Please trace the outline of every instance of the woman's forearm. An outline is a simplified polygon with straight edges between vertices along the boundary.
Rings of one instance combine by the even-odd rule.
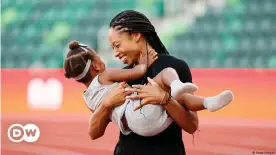
[[[106,127],[110,121],[110,117],[112,110],[116,107],[121,105],[125,102],[127,94],[128,95],[130,94],[126,92],[125,89],[128,85],[124,82],[121,82],[116,86],[111,89],[102,100],[99,107],[94,111],[89,121],[89,134],[91,138],[92,139],[96,139],[104,135]]]
[[[102,103],[98,108],[92,115],[90,118],[89,123],[89,135],[93,141],[98,138],[99,138],[104,135],[106,128],[110,121],[109,117],[111,112],[111,108],[106,106]]]
[[[164,106],[163,106],[167,111],[171,118],[185,131],[191,134],[192,134],[197,130],[198,126],[198,119],[197,114],[198,113],[187,110],[182,106],[174,99],[172,98],[168,104]]]

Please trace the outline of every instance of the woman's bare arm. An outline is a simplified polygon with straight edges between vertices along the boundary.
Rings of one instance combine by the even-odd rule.
[[[94,113],[93,112],[89,120],[89,127],[88,132],[91,139],[94,140],[99,138],[103,136],[105,132],[105,130],[110,121],[109,117],[111,112],[111,108],[107,106],[106,107],[106,103],[102,103]]]
[[[167,105],[163,106],[167,111],[170,116],[182,129],[190,134],[192,134],[197,130],[198,126],[198,117],[196,112],[192,112],[192,111],[186,109],[178,103],[175,99],[171,98],[171,99]],[[168,95],[169,94],[165,95],[168,96]]]
[[[96,111],[93,112],[89,120],[89,127],[88,131],[89,135],[93,140],[99,138],[104,135],[106,128],[110,121],[110,115],[114,107],[118,106],[124,103],[125,102],[125,98],[128,94],[125,90],[126,86],[127,88],[129,86],[124,82],[119,83],[116,87],[112,88],[109,92],[103,99]]]

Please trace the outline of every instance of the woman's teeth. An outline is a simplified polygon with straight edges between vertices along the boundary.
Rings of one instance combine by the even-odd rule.
[[[125,63],[127,59],[127,57],[125,56],[121,58],[121,62],[122,61]]]

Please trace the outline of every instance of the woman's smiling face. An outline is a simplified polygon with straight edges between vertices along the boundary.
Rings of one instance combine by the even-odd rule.
[[[122,61],[123,64],[131,65],[137,63],[141,49],[139,43],[139,42],[141,35],[140,33],[133,33],[131,34],[127,32],[122,32],[117,30],[113,28],[110,28],[109,31],[108,38],[112,48],[113,48],[114,56],[118,58]]]

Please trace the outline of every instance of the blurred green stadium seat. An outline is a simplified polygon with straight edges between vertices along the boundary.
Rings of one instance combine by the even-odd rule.
[[[187,31],[176,36],[173,43],[168,46],[170,53],[174,54],[181,58],[183,58],[189,62],[191,67],[200,68],[213,67],[222,68],[260,68],[275,67],[275,58],[270,56],[276,55],[276,46],[275,37],[276,27],[274,26],[276,23],[276,9],[276,1],[272,0],[241,0],[234,3],[234,4],[225,8],[220,12],[213,11],[212,9],[208,9],[205,15],[197,18],[195,22],[189,27]],[[199,62],[199,57],[204,57],[203,62]],[[206,65],[205,60],[209,61],[208,65]],[[190,59],[194,61],[193,63]]]
[[[274,57],[270,57],[269,62],[268,64],[269,68],[276,68],[276,56],[272,56]]]
[[[112,18],[119,12],[126,9],[137,9],[156,17],[160,17],[164,16],[164,0],[57,0],[2,0],[2,22],[1,26],[2,32],[2,68],[9,68],[41,67],[50,68],[58,68],[62,67],[63,58],[66,51],[68,42],[72,40],[78,40],[88,44],[97,50],[98,46],[98,35],[99,29],[103,26],[107,26]],[[219,13],[208,8],[206,14],[201,17],[197,17],[195,22],[186,29],[179,32],[166,46],[171,54],[186,60],[191,67],[204,68],[232,68],[255,67],[257,68],[276,67],[276,40],[275,36],[276,28],[276,0],[242,0],[233,2]]]

